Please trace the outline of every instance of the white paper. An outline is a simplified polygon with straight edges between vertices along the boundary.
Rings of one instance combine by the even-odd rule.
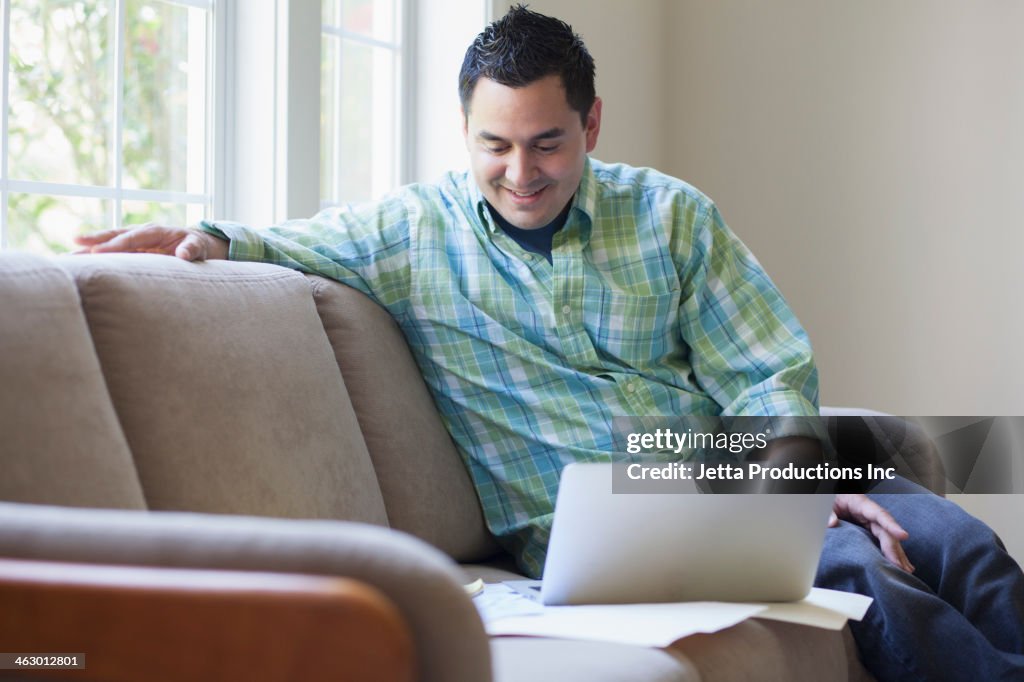
[[[711,633],[733,626],[765,610],[766,606],[753,604],[731,604],[715,602],[689,602],[668,604],[602,605],[544,607],[543,612],[536,615],[508,617],[485,621],[485,627],[491,636],[506,635],[519,635],[602,641],[653,647],[664,647],[681,638],[698,633]]]
[[[473,599],[491,636],[529,636],[592,640],[652,647],[665,647],[682,638],[696,633],[713,633],[733,626],[751,617],[764,618],[836,630],[841,629],[849,619],[860,620],[872,602],[871,598],[860,595],[816,588],[803,601],[786,603],[750,603],[694,602],[662,604],[601,605],[545,607],[504,584],[488,584],[482,593]]]
[[[841,630],[849,619],[860,621],[873,601],[870,597],[858,594],[817,588],[812,588],[811,593],[802,601],[794,602],[763,604],[768,608],[757,614],[758,618],[768,619],[807,625],[833,630]]]
[[[508,617],[538,615],[544,612],[544,606],[533,600],[528,599],[512,588],[504,584],[485,584],[483,591],[473,597],[473,602],[485,624],[489,622]]]

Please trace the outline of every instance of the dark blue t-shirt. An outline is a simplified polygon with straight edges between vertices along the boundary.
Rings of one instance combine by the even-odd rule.
[[[552,264],[552,247],[553,237],[565,224],[571,203],[550,223],[542,227],[533,229],[524,229],[513,226],[498,213],[488,202],[488,208],[493,218],[500,228],[523,248],[531,252],[542,255]]]

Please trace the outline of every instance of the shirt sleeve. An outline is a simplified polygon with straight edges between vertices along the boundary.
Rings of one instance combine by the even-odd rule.
[[[259,230],[230,221],[201,221],[199,228],[215,236],[229,240],[229,259],[270,263],[340,281],[369,295],[386,307],[408,300],[410,285],[410,216],[405,197],[394,195],[377,202],[361,205],[329,208],[308,219],[291,221]]]
[[[714,205],[709,201],[703,211],[694,211],[691,205],[684,213],[693,217],[693,228],[680,269],[682,288],[680,319],[683,340],[690,348],[692,369],[699,384],[722,408],[722,414],[728,416],[813,416],[818,414],[818,377],[808,337],[776,287],[751,252],[728,228]],[[776,435],[814,435],[801,433],[781,434]],[[817,420],[793,420],[797,423]]]

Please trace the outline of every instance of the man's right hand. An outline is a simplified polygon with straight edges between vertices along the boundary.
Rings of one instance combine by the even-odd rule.
[[[108,230],[92,234],[74,237],[74,241],[84,248],[74,252],[79,254],[86,253],[137,252],[171,255],[190,261],[220,259],[226,259],[228,255],[228,242],[202,231],[178,227],[171,227],[152,224]]]

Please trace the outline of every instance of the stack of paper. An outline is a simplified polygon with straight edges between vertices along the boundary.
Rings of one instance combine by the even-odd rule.
[[[867,596],[816,588],[802,601],[785,603],[744,603],[696,602],[659,604],[544,606],[506,584],[489,584],[474,599],[489,634],[584,639],[662,648],[691,634],[718,632],[753,617],[777,620],[836,630],[842,629],[848,619],[861,620],[873,600]]]

